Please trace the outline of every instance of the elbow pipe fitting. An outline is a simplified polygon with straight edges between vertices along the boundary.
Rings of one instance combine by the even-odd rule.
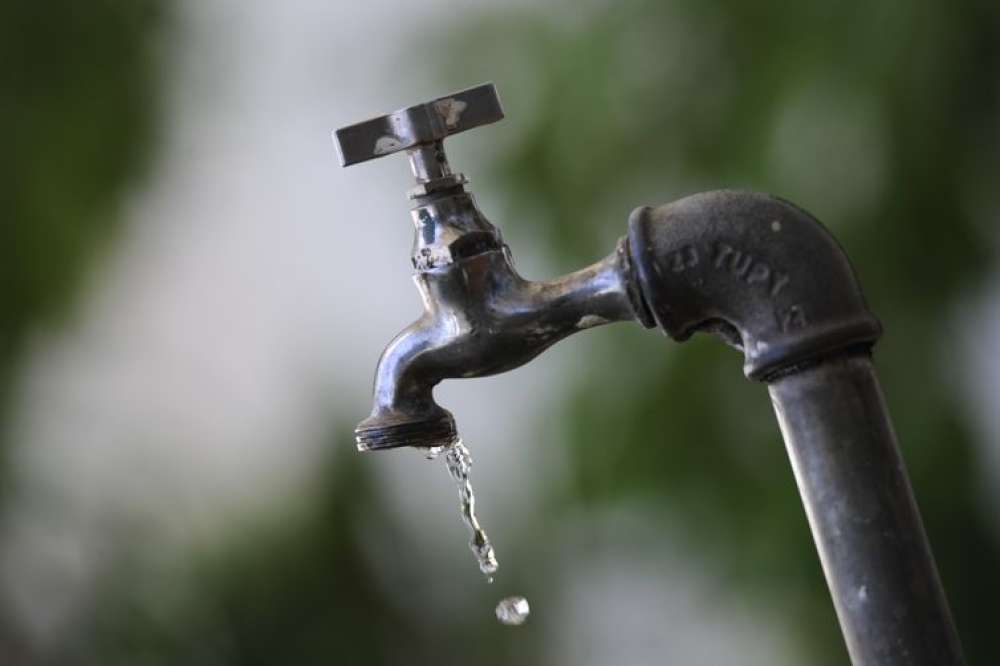
[[[870,348],[881,334],[881,324],[868,309],[852,267],[837,241],[817,220],[803,210],[779,198],[751,192],[717,191],[694,195],[657,208],[639,207],[630,216],[628,239],[634,269],[645,304],[664,333],[681,342],[700,330],[715,333],[744,353],[744,372],[748,378],[764,381],[792,367],[810,363],[845,349]]]

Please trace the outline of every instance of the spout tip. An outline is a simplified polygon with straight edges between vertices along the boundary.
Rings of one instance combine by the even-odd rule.
[[[409,446],[427,448],[447,445],[458,439],[458,435],[454,420],[450,413],[445,412],[427,419],[400,421],[394,419],[370,418],[359,424],[355,430],[357,449],[362,452]]]

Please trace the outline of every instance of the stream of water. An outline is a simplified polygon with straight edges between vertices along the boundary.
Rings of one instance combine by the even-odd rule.
[[[475,510],[475,496],[470,480],[472,458],[469,451],[460,439],[447,446],[433,448],[428,451],[427,459],[435,459],[443,452],[449,474],[458,486],[461,512],[464,521],[471,533],[469,546],[476,558],[480,570],[486,577],[488,583],[492,583],[498,568],[498,563],[494,549],[485,531],[479,522]],[[527,600],[520,596],[513,596],[501,600],[496,608],[496,616],[500,622],[510,625],[521,625],[527,618],[530,609]]]

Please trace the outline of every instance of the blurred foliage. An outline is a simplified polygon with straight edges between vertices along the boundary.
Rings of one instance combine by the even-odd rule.
[[[706,189],[742,187],[773,192],[803,205],[832,227],[854,260],[873,307],[887,327],[877,359],[930,535],[971,663],[992,663],[990,602],[1000,590],[997,526],[977,494],[979,461],[965,413],[953,391],[955,367],[947,341],[953,305],[995,259],[978,217],[1000,207],[994,187],[1000,143],[1000,5],[984,1],[792,2],[788,0],[629,0],[495,11],[439,35],[443,79],[454,83],[496,78],[511,120],[486,174],[473,174],[477,183],[489,183],[516,214],[497,223],[522,227],[569,270],[608,252],[632,207]],[[471,613],[437,613],[419,603],[442,578],[399,556],[391,585],[373,568],[368,530],[374,523],[393,552],[405,552],[404,532],[377,500],[364,460],[347,453],[331,459],[323,492],[311,507],[255,522],[160,574],[127,547],[108,560],[93,608],[62,646],[45,646],[50,663],[125,664],[403,663],[407,664],[544,664],[544,618],[512,634]],[[581,380],[546,427],[564,443],[571,472],[545,508],[523,518],[522,543],[504,546],[541,557],[549,525],[568,515],[603,506],[640,502],[663,511],[690,553],[717,575],[722,596],[781,601],[775,611],[801,640],[802,664],[841,664],[847,660],[789,467],[762,387],[740,380],[740,358],[713,340],[696,339],[677,349],[647,332],[624,328],[598,333]],[[4,265],[0,386],[5,386],[29,330],[67,309],[88,265],[115,231],[118,205],[155,146],[159,36],[167,19],[160,1],[53,3],[7,2],[0,11],[0,116],[12,130],[0,191],[8,253]],[[8,621],[0,631],[0,656],[10,663],[35,663]],[[559,563],[530,560],[542,581]],[[347,438],[333,437],[334,450],[350,450]]]
[[[876,358],[970,663],[991,663],[992,600],[1000,591],[1000,543],[990,510],[982,503],[978,456],[955,389],[956,360],[948,342],[953,305],[996,258],[976,216],[998,210],[997,175],[1000,102],[1000,6],[993,2],[839,2],[705,0],[636,0],[582,8],[568,23],[550,20],[534,9],[503,13],[449,31],[448,54],[465,54],[445,64],[451,81],[480,80],[498,63],[510,63],[497,75],[510,114],[525,119],[494,160],[490,180],[516,214],[501,226],[530,222],[530,230],[565,267],[579,265],[607,252],[611,236],[624,233],[626,211],[704,189],[741,188],[772,192],[803,205],[832,227],[856,265],[870,302],[888,330]],[[846,655],[765,391],[739,380],[740,359],[718,345],[696,340],[675,353],[648,346],[630,332],[615,332],[589,372],[594,382],[580,382],[558,419],[573,467],[572,482],[555,504],[567,507],[642,497],[679,518],[693,550],[742,596],[780,590],[807,663],[846,663]],[[642,357],[670,353],[670,363],[643,362]]]
[[[27,0],[0,3],[0,124],[6,128],[5,156],[0,162],[0,242],[7,250],[0,266],[0,401],[6,402],[13,365],[29,331],[64,312],[83,283],[85,271],[118,227],[121,194],[141,175],[152,147],[161,78],[157,37],[166,18],[161,0],[75,2],[64,0],[40,3]]]
[[[12,0],[0,4],[0,126],[5,128],[4,156],[0,165],[0,244],[6,249],[0,267],[0,426],[4,423],[18,360],[31,331],[51,324],[66,313],[85,280],[86,272],[119,227],[121,197],[142,173],[153,147],[161,81],[158,37],[167,19],[161,0],[97,0],[93,2]],[[21,664],[29,651],[6,610],[0,606],[0,662]],[[8,489],[4,461],[8,443],[0,440],[0,495]]]
[[[158,576],[152,576],[148,561],[129,562],[129,551],[121,551],[125,561],[109,561],[94,612],[77,627],[77,635],[67,641],[52,662],[131,666],[244,664],[249,666],[283,664],[402,664],[435,666],[496,665],[515,662],[529,666],[542,663],[528,654],[511,660],[510,656],[531,642],[530,635],[512,633],[488,620],[488,612],[445,614],[435,607],[433,590],[451,578],[444,568],[432,569],[434,576],[408,558],[404,533],[373,492],[369,465],[354,451],[352,437],[332,441],[334,454],[326,467],[321,491],[311,496],[310,505],[299,510],[283,509],[270,518],[252,517],[228,538],[202,552],[187,553]],[[370,534],[374,529],[387,553],[372,551]],[[390,572],[378,570],[392,560],[399,564]],[[456,577],[454,585],[465,585],[471,578]]]

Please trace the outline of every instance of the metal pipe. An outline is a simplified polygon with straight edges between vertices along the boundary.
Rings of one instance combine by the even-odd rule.
[[[771,380],[768,388],[852,663],[858,666],[951,666],[963,663],[960,646],[870,355],[864,352],[837,356]]]
[[[452,415],[433,400],[432,387],[446,378],[485,376],[520,366],[562,338],[595,325],[631,319],[682,342],[697,332],[711,332],[743,352],[745,376],[767,383],[853,665],[858,666],[953,666],[962,663],[960,646],[870,358],[882,326],[869,310],[854,272],[840,245],[812,216],[787,201],[755,193],[718,191],[692,196],[662,207],[640,207],[631,214],[628,234],[612,255],[590,268],[547,283],[531,283],[518,276],[499,230],[487,221],[464,188],[465,179],[448,168],[441,141],[447,136],[501,119],[503,114],[493,85],[484,85],[338,130],[335,136],[344,166],[407,149],[417,185],[410,193],[416,230],[412,260],[425,306],[425,314],[392,342],[378,365],[373,413],[355,431],[361,451],[405,446],[432,447],[455,440],[458,435]]]
[[[744,352],[744,372],[749,378],[767,382],[852,662],[856,666],[952,666],[963,663],[959,643],[871,361],[870,352],[882,329],[868,308],[851,265],[835,239],[810,214],[780,199],[752,193],[718,192],[696,195],[665,206],[637,209],[630,222],[629,241],[643,298],[662,329],[679,341],[698,331],[711,331]]]

